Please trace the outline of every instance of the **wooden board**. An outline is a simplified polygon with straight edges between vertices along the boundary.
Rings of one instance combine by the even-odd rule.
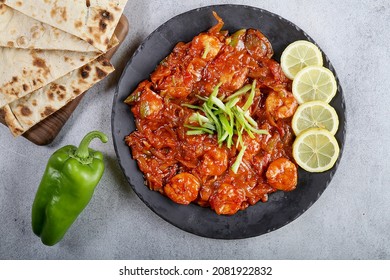
[[[75,110],[85,94],[85,93],[75,99],[59,110],[37,124],[30,129],[22,135],[24,137],[33,143],[37,145],[48,145],[54,140],[73,112]],[[119,45],[111,50],[104,55],[110,59],[115,53],[125,38],[129,30],[129,26],[127,18],[123,14],[120,20],[115,31],[115,35],[116,35],[119,41]],[[4,117],[0,115],[0,122],[5,125]]]

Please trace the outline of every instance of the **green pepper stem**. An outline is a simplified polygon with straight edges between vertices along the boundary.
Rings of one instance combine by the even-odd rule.
[[[84,137],[80,143],[80,144],[75,153],[75,156],[78,158],[83,159],[87,159],[89,156],[89,147],[90,143],[93,139],[98,138],[104,143],[105,143],[108,141],[108,137],[103,133],[99,131],[91,131]]]

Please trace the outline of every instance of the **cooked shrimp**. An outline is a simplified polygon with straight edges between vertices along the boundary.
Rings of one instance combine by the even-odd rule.
[[[175,176],[164,186],[164,190],[167,196],[172,200],[177,203],[187,205],[189,204],[197,198],[200,187],[200,182],[193,174],[183,172]]]
[[[162,98],[150,89],[149,88],[145,88],[141,94],[139,98],[139,101],[132,109],[133,114],[137,117],[143,119],[152,119],[156,117],[163,108],[164,106]]]
[[[230,184],[223,183],[210,198],[210,204],[211,208],[215,210],[218,215],[232,215],[236,213],[240,209],[242,204],[246,198],[244,189],[237,188]]]
[[[202,161],[200,165],[199,170],[201,174],[208,175],[214,175],[218,176],[224,173],[228,167],[228,151],[224,148],[217,147],[205,153]]]
[[[265,105],[267,114],[274,118],[275,119],[279,119],[288,118],[293,116],[298,106],[297,102],[291,93],[285,92],[280,92],[280,93],[273,91],[267,97]]]
[[[195,57],[200,57],[205,60],[209,61],[215,58],[219,52],[223,44],[221,43],[217,37],[211,35],[205,34],[201,34],[193,38],[189,52]]]
[[[295,164],[289,160],[285,158],[279,158],[270,164],[266,173],[267,181],[271,186],[279,190],[286,191],[291,191],[295,189],[297,184],[297,168]]]
[[[244,158],[250,160],[260,151],[261,147],[262,135],[257,134],[256,133],[255,138],[251,138],[247,133],[244,133],[242,136],[243,144],[246,148],[244,155]],[[239,147],[239,150],[241,150],[241,144]]]

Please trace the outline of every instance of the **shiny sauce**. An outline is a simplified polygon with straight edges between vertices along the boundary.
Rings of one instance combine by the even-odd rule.
[[[294,138],[291,126],[291,119],[298,105],[291,92],[291,82],[283,73],[279,64],[272,58],[273,50],[270,42],[260,31],[252,29],[238,31],[232,35],[222,29],[224,21],[215,14],[218,23],[208,31],[200,34],[187,43],[179,42],[173,50],[156,68],[148,80],[142,81],[125,102],[129,104],[135,118],[136,130],[126,137],[125,141],[144,176],[150,189],[159,192],[175,202],[184,205],[195,203],[203,207],[209,207],[221,215],[231,215],[259,202],[267,202],[269,194],[278,191],[293,191],[297,184],[297,168],[292,156],[292,145]],[[268,130],[268,135],[257,134],[252,138],[246,133],[242,134],[246,149],[241,163],[236,173],[230,169],[242,147],[234,144],[230,149],[218,143],[216,135],[205,134],[195,135],[187,135],[188,128],[184,126],[190,117],[196,110],[182,105],[187,104],[200,106],[219,83],[219,95],[229,96],[247,84],[252,84],[256,79],[256,95],[250,108],[251,117],[256,121],[258,128]]]

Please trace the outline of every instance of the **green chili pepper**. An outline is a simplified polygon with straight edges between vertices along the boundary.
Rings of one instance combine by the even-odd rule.
[[[204,52],[202,56],[202,59],[206,59],[208,54],[210,50],[210,43],[207,41],[206,43]]]
[[[129,105],[133,105],[134,103],[139,101],[140,100],[141,92],[139,91],[135,91],[137,92],[134,92],[126,98],[124,102]]]
[[[141,101],[140,108],[140,114],[141,118],[145,118],[150,115],[150,107],[148,102],[147,101],[143,101],[142,103]]]
[[[108,140],[107,136],[101,132],[97,131],[92,131],[85,136],[78,147],[68,145],[58,150],[50,157],[44,174],[38,189],[32,208],[32,228],[34,233],[41,238],[42,242],[46,245],[51,246],[59,242],[76,219],[88,204],[91,199],[95,189],[103,174],[104,170],[103,154],[89,148],[89,144],[93,139],[98,138],[105,144]]]
[[[236,32],[230,37],[231,39],[230,43],[229,43],[232,47],[236,47],[237,46],[239,41],[246,33],[246,29],[241,29]]]

